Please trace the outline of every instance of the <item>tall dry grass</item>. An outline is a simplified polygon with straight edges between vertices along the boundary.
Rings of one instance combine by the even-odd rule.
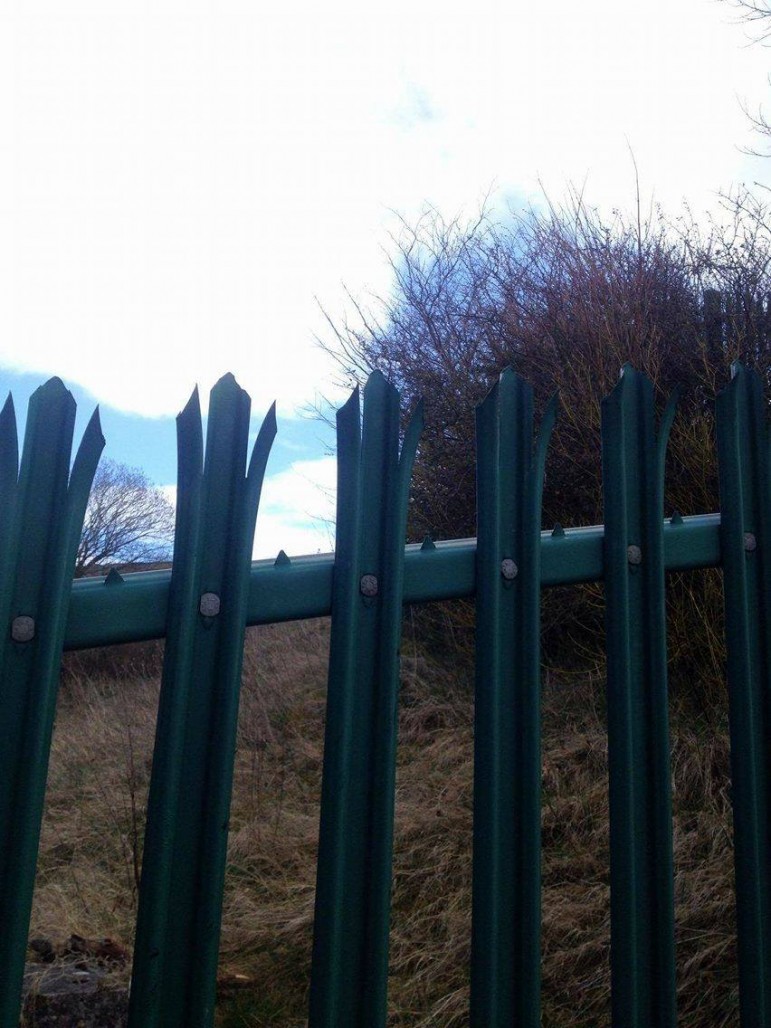
[[[328,642],[327,621],[253,629],[247,637],[221,950],[221,1026],[304,1026],[310,958]],[[137,861],[141,847],[160,670],[160,647],[143,647],[67,658],[55,734],[31,934],[61,940],[72,933],[130,944],[135,916]],[[467,1024],[471,875],[473,700],[470,674],[428,656],[408,624],[405,629],[398,766],[389,1026],[453,1028]],[[549,671],[545,674],[543,732],[544,1026],[604,1026],[609,1020],[609,902],[606,747],[602,667],[574,676]],[[737,1003],[727,731],[718,689],[707,720],[683,699],[672,710],[680,1024],[691,1027],[736,1024]]]

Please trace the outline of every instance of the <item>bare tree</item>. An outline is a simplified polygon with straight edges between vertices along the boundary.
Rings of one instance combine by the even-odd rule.
[[[109,567],[156,563],[169,559],[174,529],[174,508],[161,489],[155,486],[141,470],[108,459],[100,465],[94,480],[76,560],[76,577],[81,577]]]
[[[723,0],[739,11],[739,20],[748,26],[753,42],[768,47],[771,43],[771,0]],[[771,137],[771,124],[761,104],[755,112],[745,104],[743,106],[753,131],[768,141]],[[762,148],[744,147],[745,152],[756,156],[767,157],[771,155],[767,141]]]
[[[728,0],[732,5],[739,9],[741,20],[750,25],[757,35],[759,41],[764,42],[771,38],[771,0]]]

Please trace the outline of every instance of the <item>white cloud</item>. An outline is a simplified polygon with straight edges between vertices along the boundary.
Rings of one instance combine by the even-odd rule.
[[[275,556],[282,548],[289,556],[330,551],[334,548],[335,503],[337,463],[335,456],[328,456],[313,460],[294,461],[289,468],[276,474],[266,476],[262,493],[256,527],[254,553],[254,558]]]
[[[673,205],[686,195],[698,210],[738,177],[767,173],[736,149],[749,135],[740,99],[752,106],[767,95],[767,49],[748,47],[729,7],[704,0],[654,0],[638,8],[608,0],[521,5],[502,0],[480,0],[472,12],[466,3],[427,0],[366,7],[346,0],[330,5],[254,5],[241,0],[172,0],[161,5],[33,1],[5,6],[0,18],[0,361],[17,368],[61,374],[115,407],[153,414],[179,411],[197,380],[205,398],[214,379],[231,369],[261,410],[275,397],[289,410],[330,389],[331,363],[310,341],[321,325],[314,295],[334,311],[343,303],[340,285],[384,287],[381,249],[393,207],[411,215],[426,200],[449,212],[474,203],[493,181],[506,193],[532,197],[540,179],[558,194],[567,180],[588,181],[590,199],[630,207],[635,191],[627,138],[639,163],[644,192]]]
[[[318,459],[296,461],[283,471],[265,476],[256,525],[253,559],[275,557],[282,548],[289,556],[331,552],[334,548],[335,501],[336,487],[336,457],[326,456]],[[171,484],[160,487],[172,505],[176,505],[176,485]]]

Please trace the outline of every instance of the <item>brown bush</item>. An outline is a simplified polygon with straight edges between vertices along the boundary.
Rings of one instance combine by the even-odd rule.
[[[562,409],[548,455],[543,507],[543,527],[601,523],[600,402],[613,388],[622,365],[628,362],[651,377],[660,406],[677,386],[682,394],[667,456],[666,512],[703,513],[719,509],[712,399],[729,378],[731,361],[741,359],[769,378],[771,316],[768,302],[771,243],[763,209],[748,196],[733,207],[725,226],[712,222],[703,230],[687,212],[675,224],[656,211],[645,221],[616,214],[609,222],[574,195],[567,205],[528,210],[499,225],[484,214],[471,223],[445,222],[431,211],[414,226],[404,225],[390,261],[395,284],[389,297],[355,304],[355,317],[335,326],[334,351],[351,379],[377,366],[401,389],[408,409],[423,395],[427,420],[414,477],[410,529],[415,539],[428,532],[441,539],[475,534],[474,410],[502,369],[511,364],[533,387],[538,412],[556,389]],[[569,612],[545,598],[544,639],[546,659],[568,665],[580,651],[598,659],[602,620],[601,590],[573,593]],[[688,669],[706,644],[702,619],[720,606],[711,577],[673,584],[672,597],[680,616],[672,622],[673,648]],[[456,634],[470,636],[474,611],[460,604],[451,616]]]

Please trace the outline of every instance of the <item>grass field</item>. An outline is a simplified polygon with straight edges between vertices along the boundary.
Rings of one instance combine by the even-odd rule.
[[[328,636],[327,620],[249,630],[246,648],[220,966],[221,1026],[304,1026],[312,926]],[[160,645],[144,645],[66,657],[55,732],[31,933],[59,942],[73,933],[89,938],[106,937],[131,947],[162,651]],[[389,1025],[458,1027],[467,1024],[471,865],[473,706],[470,673],[430,660],[416,643],[409,621],[405,627],[397,797]],[[603,685],[600,669],[573,677],[545,672],[543,758],[544,1026],[601,1026],[609,1024],[609,923],[607,781]],[[682,1026],[728,1026],[738,1022],[728,750],[724,716],[719,708],[709,719],[672,705],[679,1013]]]

